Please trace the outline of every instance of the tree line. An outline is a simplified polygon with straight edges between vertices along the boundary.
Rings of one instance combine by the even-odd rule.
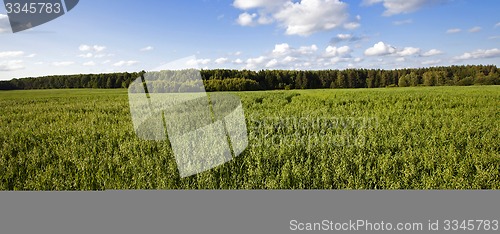
[[[458,86],[481,85],[500,85],[500,72],[495,65],[465,65],[457,66],[390,70],[372,69],[320,70],[316,71],[282,70],[262,70],[258,71],[222,69],[208,70],[201,70],[201,76],[207,91],[252,91],[259,90],[304,89],[347,88],[367,88],[425,86]],[[145,71],[131,73],[89,74],[50,76],[31,78],[13,79],[9,81],[0,81],[0,90],[52,89],[75,88],[100,88],[104,89],[121,88],[128,88],[132,82],[146,73]]]

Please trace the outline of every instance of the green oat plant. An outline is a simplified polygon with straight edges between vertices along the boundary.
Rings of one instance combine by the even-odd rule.
[[[139,139],[135,134],[129,110],[127,90],[44,90],[0,92],[0,190],[57,190],[205,189],[500,189],[500,86],[474,86],[469,87],[452,87],[312,90],[294,91],[235,92],[242,100],[247,122],[249,145],[240,156],[227,163],[208,171],[186,178],[180,178],[169,141],[148,141]]]

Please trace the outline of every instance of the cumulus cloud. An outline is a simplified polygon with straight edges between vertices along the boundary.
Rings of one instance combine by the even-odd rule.
[[[263,56],[258,56],[260,57],[252,58],[247,59],[246,64],[247,62],[246,68],[250,69],[254,69],[264,64],[268,59],[267,57]]]
[[[244,61],[238,58],[239,59],[234,60],[233,63],[236,64],[240,64],[244,63]]]
[[[403,57],[411,56],[415,55],[419,55],[421,50],[420,48],[410,47],[404,47],[403,49],[399,49],[389,44],[387,44],[381,41],[376,44],[372,47],[366,49],[364,54],[367,56],[378,56],[393,55]]]
[[[451,0],[364,0],[362,5],[368,6],[379,3],[383,3],[383,5],[387,10],[382,14],[385,16],[390,16],[400,14],[410,13],[418,10],[424,7],[431,6],[448,2]]]
[[[87,53],[85,54],[81,54],[77,57],[88,58],[92,58],[94,55],[91,53]]]
[[[290,63],[294,62],[298,60],[298,58],[290,56],[288,56],[284,58],[283,61],[283,62],[288,64],[289,63]]]
[[[357,15],[355,21],[345,23],[344,26],[345,29],[352,30],[359,28],[361,26],[360,22],[361,20],[361,16],[359,15]]]
[[[268,24],[276,21],[281,27],[285,28],[287,35],[296,35],[307,36],[317,32],[330,30],[338,27],[353,28],[359,27],[359,22],[348,22],[349,16],[347,9],[349,5],[339,0],[302,0],[298,1],[282,0],[275,0],[271,1],[265,0],[235,0],[233,6],[246,12],[240,14],[236,21],[239,25],[246,26],[251,26],[259,24]],[[250,10],[254,10],[259,13],[249,13]]]
[[[275,8],[287,2],[289,0],[271,0],[273,1],[265,0],[235,0],[233,4],[234,7],[244,10],[247,10],[257,8],[268,8],[266,9],[272,8],[270,9]]]
[[[458,33],[462,31],[461,29],[457,28],[451,28],[453,29],[448,29],[446,32],[446,33],[451,34]]]
[[[277,44],[275,45],[275,49],[273,50],[273,54],[285,54],[290,52],[291,50],[290,45],[286,43],[281,43],[283,44]]]
[[[140,63],[137,61],[121,61],[114,63],[113,66],[120,67],[126,66],[130,66]]]
[[[482,28],[478,26],[474,27],[470,29],[469,30],[470,33],[474,33],[479,32],[483,29]]]
[[[280,44],[276,44],[274,49],[271,54],[275,57],[277,57],[289,55],[306,55],[313,54],[318,51],[318,47],[314,44],[310,46],[302,46],[298,48],[294,48],[292,47],[287,43],[284,43]]]
[[[140,49],[141,52],[145,52],[154,50],[154,47],[150,46],[145,47]]]
[[[12,71],[21,70],[25,68],[22,60],[11,60],[9,61],[0,61],[0,71]]]
[[[271,60],[266,64],[266,68],[270,68],[275,67],[278,65],[278,61],[277,59],[273,59]]]
[[[96,66],[96,63],[93,61],[88,61],[90,62],[86,62],[81,65],[85,66]]]
[[[304,55],[308,54],[312,54],[316,52],[317,50],[318,52],[318,47],[314,44],[310,46],[301,46],[298,50],[297,48],[297,52]]]
[[[427,57],[438,55],[444,53],[441,51],[436,49],[432,49],[428,51],[423,53],[422,56]]]
[[[330,40],[330,44],[335,44],[343,42],[354,43],[360,41],[364,39],[363,37],[356,36],[352,34],[336,34],[338,35]]]
[[[402,57],[395,59],[396,62],[405,62],[406,60],[406,58]]]
[[[351,51],[350,47],[348,46],[337,47],[333,46],[328,46],[325,50],[325,57],[342,57],[348,55]]]
[[[467,52],[460,56],[453,57],[455,58],[453,59],[460,60],[481,59],[500,57],[500,49],[496,48],[493,49],[485,50],[481,49],[471,52]]]
[[[70,61],[62,61],[60,62],[53,62],[52,65],[58,67],[62,67],[69,66],[75,64],[74,62]]]
[[[254,19],[258,16],[257,15],[256,13],[250,14],[246,12],[241,14],[240,14],[237,20],[237,23],[242,26],[251,26],[255,25]]]
[[[283,8],[273,16],[286,28],[286,34],[291,35],[299,35],[306,36],[317,32],[330,30],[342,26],[348,20],[347,4],[336,0],[301,0],[303,1],[292,3],[294,2],[287,2]]]
[[[83,44],[79,46],[79,50],[83,52],[101,52],[105,50],[106,48],[105,46],[95,45],[92,46],[90,45]]]
[[[5,52],[0,52],[0,59],[7,58],[20,57],[24,55],[25,53],[22,51],[3,51]]]
[[[224,64],[228,62],[230,60],[227,58],[219,58],[215,60],[215,63],[221,65],[219,64]]]
[[[439,63],[441,63],[442,60],[427,60],[420,63],[423,65],[435,65]]]
[[[191,59],[186,62],[187,67],[188,66],[193,67],[198,67],[198,65],[206,65],[208,64],[213,60],[209,59]]]
[[[8,16],[3,14],[0,14],[0,34],[2,33],[6,33],[11,32],[10,24],[8,18]]]
[[[415,55],[419,53],[420,51],[420,49],[419,48],[409,47],[405,47],[404,49],[398,52],[397,53],[398,56],[402,56],[403,57]]]
[[[374,45],[374,46],[367,49],[364,54],[367,56],[381,56],[386,55],[393,54],[397,52],[396,48],[383,42],[378,42],[378,43]]]

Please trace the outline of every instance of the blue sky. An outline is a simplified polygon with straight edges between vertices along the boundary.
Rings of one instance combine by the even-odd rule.
[[[335,0],[200,0],[178,1],[82,0],[76,8],[61,17],[31,30],[13,34],[10,30],[5,8],[0,7],[0,80],[47,75],[151,70],[168,62],[194,55],[199,68],[264,69],[322,69],[377,68],[388,69],[468,64],[489,64],[500,65],[500,0],[362,0],[345,1]]]

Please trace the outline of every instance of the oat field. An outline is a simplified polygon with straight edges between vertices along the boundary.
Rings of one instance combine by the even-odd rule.
[[[105,90],[87,89],[14,91],[0,92],[0,190],[44,190],[169,189],[500,189],[500,86],[473,86],[469,87],[450,87],[310,90],[298,91],[236,92],[241,98],[247,122],[249,146],[240,156],[217,168],[186,178],[180,178],[169,141],[146,141],[136,137],[130,115],[127,89]]]

